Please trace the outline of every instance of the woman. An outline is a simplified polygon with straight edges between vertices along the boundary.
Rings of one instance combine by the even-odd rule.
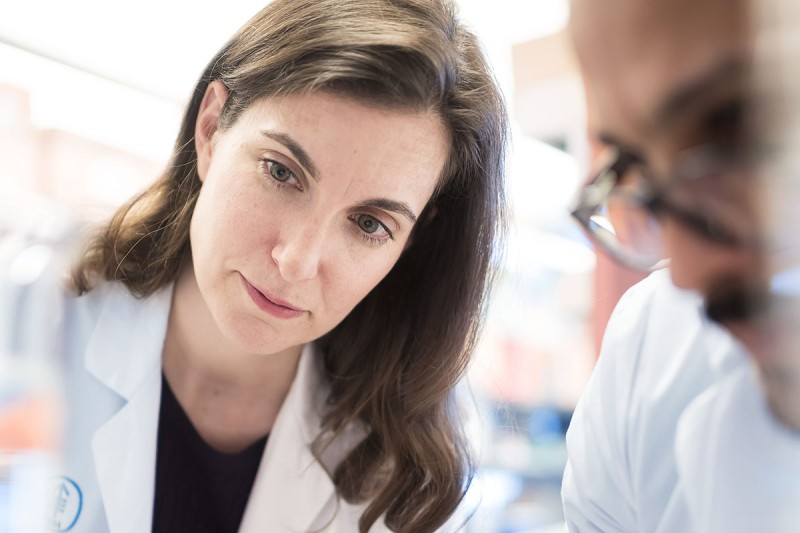
[[[72,370],[70,385],[81,392],[69,407],[82,429],[68,436],[65,494],[81,494],[82,517],[57,516],[57,523],[94,531],[353,531],[384,530],[423,532],[441,528],[459,505],[470,480],[470,468],[452,394],[474,348],[503,210],[504,105],[474,37],[459,24],[449,3],[436,0],[276,0],[248,22],[210,62],[192,95],[170,165],[158,181],[120,210],[90,244],[73,274],[76,293],[67,310],[68,346],[86,365]]]

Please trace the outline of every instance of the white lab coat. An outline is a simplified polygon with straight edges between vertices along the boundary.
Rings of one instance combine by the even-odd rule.
[[[80,533],[141,533],[151,530],[153,508],[158,420],[161,391],[161,356],[172,292],[171,286],[145,299],[134,299],[121,283],[105,283],[80,298],[67,298],[64,316],[63,338],[67,408],[65,460],[62,475],[54,481],[58,500],[55,520],[58,530]],[[311,444],[318,434],[327,390],[317,370],[318,357],[311,344],[302,353],[297,374],[270,433],[239,531],[243,533],[324,531],[334,533],[353,533],[365,506],[349,504],[337,498],[328,470],[365,434],[353,426],[324,453],[325,467],[312,455]],[[389,531],[380,520],[370,531]]]
[[[661,270],[631,289],[620,301],[608,325],[600,358],[575,412],[567,437],[568,459],[562,490],[565,516],[569,531],[578,532],[747,533],[800,531],[800,436],[791,434],[773,420],[757,383],[754,366],[743,350],[726,332],[703,317],[700,297],[672,286],[668,272]]]

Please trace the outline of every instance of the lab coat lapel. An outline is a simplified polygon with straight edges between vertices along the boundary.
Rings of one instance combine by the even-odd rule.
[[[318,368],[319,355],[311,345],[307,345],[301,356],[297,374],[270,434],[250,496],[239,533],[261,533],[265,531],[282,531],[303,532],[319,530],[334,518],[337,507],[335,487],[326,467],[317,460],[312,452],[312,444],[320,432],[321,414],[327,394],[327,389],[321,382]],[[348,438],[348,444],[356,442],[359,436]],[[335,462],[327,467],[332,468]]]
[[[149,379],[142,387],[139,394],[133,398],[110,420],[97,431],[92,441],[92,448],[100,491],[110,530],[115,533],[132,533],[146,531],[151,529],[154,494],[156,447],[160,388],[160,379]]]
[[[145,299],[134,299],[121,284],[109,284],[95,290],[108,291],[107,300],[88,345],[85,362],[88,371],[126,401],[122,408],[95,432],[91,443],[100,490],[110,532],[118,533],[137,533],[151,529],[154,494],[156,450],[161,386],[161,357],[172,293],[171,286]]]

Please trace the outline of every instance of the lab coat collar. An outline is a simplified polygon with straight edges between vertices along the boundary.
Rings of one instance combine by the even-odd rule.
[[[85,297],[103,302],[97,322],[88,342],[85,360],[86,369],[102,383],[127,401],[119,411],[96,431],[92,439],[92,449],[99,488],[110,531],[117,533],[135,533],[151,530],[154,495],[156,450],[161,386],[161,357],[171,301],[172,285],[143,300],[134,298],[121,283],[108,283],[98,287]]]
[[[697,292],[692,290],[679,288],[673,284],[669,269],[664,269],[649,275],[654,279],[654,283],[661,283],[669,286],[677,293],[681,293],[686,300],[691,302],[703,331],[702,339],[708,359],[710,367],[718,373],[725,374],[738,367],[746,360],[746,351],[743,347],[728,331],[708,317],[704,308],[703,297]]]
[[[728,331],[718,324],[707,317],[702,309],[702,303],[699,310],[703,324],[703,328],[708,332],[703,337],[703,341],[706,346],[710,364],[713,369],[721,374],[727,374],[739,367],[747,361],[747,354],[746,350]]]
[[[98,298],[104,303],[88,344],[85,359],[86,369],[102,383],[126,400],[131,400],[152,375],[160,370],[162,353],[172,296],[172,284],[146,298],[136,299],[122,283],[107,283],[99,286],[89,293],[85,298]]]

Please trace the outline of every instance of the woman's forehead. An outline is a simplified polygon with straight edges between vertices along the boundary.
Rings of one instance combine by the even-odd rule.
[[[248,108],[230,132],[235,138],[257,150],[268,149],[278,150],[303,165],[304,170],[315,174],[314,178],[321,181],[346,176],[348,183],[368,188],[372,185],[383,190],[390,188],[400,192],[409,187],[432,191],[440,176],[450,150],[449,138],[438,116],[431,113],[378,109],[352,100],[321,93],[261,99]]]

